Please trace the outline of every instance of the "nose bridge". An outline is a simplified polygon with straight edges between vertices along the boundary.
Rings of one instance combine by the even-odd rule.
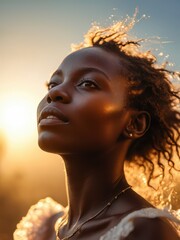
[[[48,93],[48,102],[55,101],[60,101],[64,103],[68,103],[71,99],[69,90],[67,85],[64,81],[63,83],[57,85],[51,88]]]

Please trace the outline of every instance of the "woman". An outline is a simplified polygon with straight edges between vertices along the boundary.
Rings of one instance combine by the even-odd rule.
[[[67,184],[68,207],[64,208],[50,199],[43,200],[31,208],[27,216],[19,225],[14,235],[14,239],[81,239],[92,240],[101,239],[170,240],[179,239],[176,231],[168,221],[168,219],[178,222],[176,218],[167,212],[158,210],[135,192],[128,184],[125,177],[124,166],[124,161],[131,161],[149,170],[148,182],[150,186],[155,166],[159,166],[164,174],[164,166],[168,163],[170,168],[175,168],[172,154],[175,149],[179,158],[179,146],[178,141],[179,137],[180,115],[176,107],[180,98],[178,94],[172,87],[170,80],[172,76],[176,77],[177,73],[168,71],[165,66],[158,66],[155,58],[150,51],[144,52],[139,49],[140,41],[129,39],[127,33],[134,24],[134,19],[128,23],[127,21],[119,22],[108,28],[92,27],[86,36],[84,44],[64,59],[59,67],[52,76],[48,84],[48,92],[38,107],[37,115],[38,121],[39,145],[42,150],[58,154],[63,158],[66,172]]]

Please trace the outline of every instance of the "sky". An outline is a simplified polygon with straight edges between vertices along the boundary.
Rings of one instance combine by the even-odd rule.
[[[63,58],[71,51],[70,47],[71,43],[78,43],[83,40],[83,36],[87,31],[93,22],[97,22],[103,25],[110,23],[112,19],[117,20],[127,16],[132,16],[137,8],[138,10],[138,18],[145,14],[146,18],[138,23],[132,33],[140,37],[161,37],[162,42],[167,42],[157,46],[160,52],[164,53],[163,57],[169,55],[168,60],[174,64],[173,69],[180,69],[180,29],[179,25],[180,9],[180,0],[150,0],[92,0],[90,1],[81,0],[0,0],[0,91],[0,165],[0,170],[5,181],[15,175],[20,176],[24,180],[19,184],[24,193],[23,198],[26,193],[31,190],[32,174],[34,170],[33,181],[37,187],[34,191],[38,196],[38,187],[41,185],[42,190],[51,192],[52,187],[57,178],[63,175],[63,169],[60,175],[57,169],[59,165],[59,161],[53,156],[43,152],[37,147],[36,118],[36,106],[46,92],[45,83],[60,64]],[[51,170],[54,174],[53,180],[47,183],[46,179],[52,177]]]

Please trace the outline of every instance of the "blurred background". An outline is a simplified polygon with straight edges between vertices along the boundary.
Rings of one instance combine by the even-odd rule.
[[[152,48],[158,48],[159,54],[159,58],[168,60],[173,63],[173,69],[180,69],[180,30],[179,26],[180,10],[180,0],[153,0],[149,1],[139,0],[93,0],[89,1],[83,0],[30,0],[0,0],[0,240],[7,240],[12,239],[12,235],[17,223],[26,213],[30,206],[45,197],[49,196],[66,206],[65,182],[64,175],[63,164],[59,156],[46,153],[40,150],[37,145],[36,120],[36,109],[37,105],[46,92],[45,83],[56,69],[64,57],[71,51],[70,47],[71,43],[78,43],[83,40],[83,36],[91,25],[91,23],[95,22],[105,25],[112,22],[112,20],[119,20],[128,15],[132,17],[137,7],[138,11],[138,18],[145,14],[145,18],[137,24],[132,32],[135,36],[142,37],[161,37],[161,43]],[[177,189],[177,182],[175,186]]]

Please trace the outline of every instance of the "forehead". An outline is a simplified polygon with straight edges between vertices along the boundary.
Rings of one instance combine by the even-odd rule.
[[[122,73],[123,65],[120,58],[118,56],[99,47],[88,47],[90,48],[85,48],[72,53],[65,58],[62,63],[59,67],[59,69],[69,73],[70,72],[83,69],[90,68],[100,70],[106,74],[107,76],[112,77],[116,75],[120,75]]]

